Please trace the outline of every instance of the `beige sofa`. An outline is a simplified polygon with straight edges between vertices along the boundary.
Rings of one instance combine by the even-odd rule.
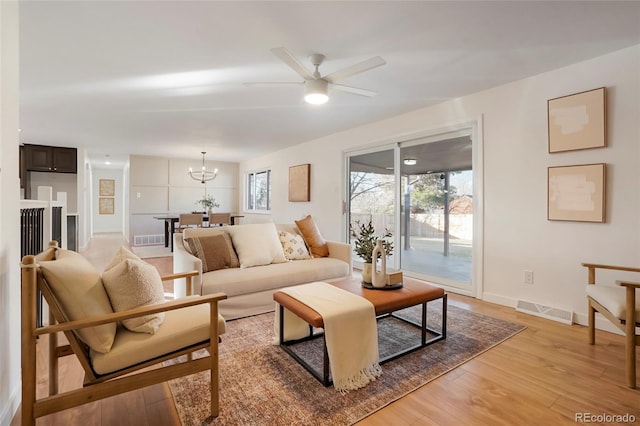
[[[334,281],[350,277],[352,270],[351,248],[349,244],[327,241],[330,256],[326,257],[294,260],[257,266],[226,268],[203,273],[203,261],[192,253],[189,245],[185,243],[185,239],[220,233],[222,229],[228,231],[236,251],[241,248],[240,244],[254,244],[252,248],[261,249],[254,240],[246,241],[248,233],[241,227],[249,227],[257,225],[237,225],[226,227],[202,228],[187,229],[182,233],[174,233],[174,244],[173,267],[175,273],[196,270],[200,272],[199,276],[193,278],[193,294],[207,294],[223,292],[228,296],[227,300],[220,301],[219,310],[223,317],[228,320],[273,311],[275,306],[272,293],[282,288],[317,281]],[[272,225],[276,227],[276,236],[281,230],[294,234],[300,234],[296,225]],[[185,295],[185,280],[175,280],[174,289],[177,298]]]

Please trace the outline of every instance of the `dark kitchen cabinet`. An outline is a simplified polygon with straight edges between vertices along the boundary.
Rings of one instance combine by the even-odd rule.
[[[77,173],[77,152],[76,148],[57,147],[38,145],[32,145],[24,144],[24,154],[26,167],[26,171],[52,172],[63,173]]]

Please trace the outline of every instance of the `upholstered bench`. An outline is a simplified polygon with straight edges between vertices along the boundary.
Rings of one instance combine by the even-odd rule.
[[[420,281],[405,278],[405,282],[401,288],[393,290],[375,290],[364,288],[359,279],[348,279],[327,283],[360,296],[372,303],[378,318],[390,316],[420,328],[421,334],[420,343],[401,350],[380,360],[381,364],[392,360],[446,338],[447,302],[447,295],[443,289]],[[327,355],[326,342],[323,343],[324,350],[322,374],[315,370],[311,365],[290,348],[295,344],[307,340],[320,337],[324,338],[323,333],[314,333],[313,329],[324,328],[324,322],[322,316],[317,312],[295,298],[281,291],[274,292],[273,298],[278,305],[278,340],[281,347],[295,359],[326,387],[332,383],[329,377],[329,361]],[[309,326],[309,332],[307,336],[290,340],[286,338],[284,315],[285,308],[306,322]],[[442,300],[442,318],[440,331],[427,327],[427,302]],[[417,324],[406,319],[393,315],[394,312],[417,305],[422,305],[421,323]],[[434,334],[432,338],[427,338],[427,332]]]

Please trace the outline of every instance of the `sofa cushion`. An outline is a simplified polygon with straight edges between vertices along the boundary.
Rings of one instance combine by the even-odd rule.
[[[283,231],[279,231],[279,236],[285,256],[287,260],[299,260],[311,258],[309,252],[303,239],[300,235],[287,232]]]
[[[110,269],[117,265],[121,262],[127,259],[138,260],[142,259],[134,253],[129,250],[124,246],[121,246],[107,265],[104,270],[105,271]]]
[[[91,352],[92,365],[97,374],[104,374],[119,370],[128,366],[139,363],[193,344],[209,340],[209,324],[210,312],[208,302],[186,308],[169,311],[165,313],[165,320],[158,332],[153,335],[131,332],[123,328],[119,328],[111,351],[107,354]],[[218,332],[222,335],[225,331],[225,321],[219,314],[218,321]]]
[[[244,269],[223,269],[203,274],[202,279],[202,294],[209,294],[219,292],[225,292],[229,298],[240,295],[268,290],[273,290],[288,286],[317,281],[325,281],[349,276],[349,269],[350,265],[342,260],[327,257],[325,258],[313,258],[305,260],[296,260],[283,263],[260,266]]]
[[[182,233],[183,235],[183,245],[188,253],[196,255],[192,251],[186,239],[197,237],[214,235],[218,235],[224,232],[226,227],[202,227],[198,228],[185,228]]]
[[[164,290],[161,278],[157,269],[153,266],[141,260],[126,259],[102,274],[103,283],[114,310],[117,312],[132,309],[137,307],[164,303]],[[130,331],[154,334],[162,323],[164,319],[164,312],[141,317],[133,318],[122,321],[123,325]]]
[[[240,262],[240,268],[245,268],[276,263],[287,262],[281,246],[275,224],[273,223],[264,223],[262,224],[253,224],[229,226],[227,230],[232,238],[233,244]]]
[[[114,312],[111,305],[99,273],[84,257],[73,251],[58,249],[56,253],[57,260],[43,261],[39,262],[39,266],[61,307],[71,320],[79,320],[91,317],[106,315]],[[112,323],[99,326],[81,329],[76,332],[79,338],[95,351],[105,353],[110,350],[114,340],[116,331],[116,324]]]
[[[202,273],[225,268],[237,268],[240,266],[239,261],[233,247],[231,239],[227,232],[223,232],[218,234],[185,239],[191,250],[189,251],[202,261]]]
[[[307,215],[304,219],[295,222],[308,246],[313,257],[325,257],[329,255],[329,251],[326,242],[320,233],[320,232],[311,215]]]

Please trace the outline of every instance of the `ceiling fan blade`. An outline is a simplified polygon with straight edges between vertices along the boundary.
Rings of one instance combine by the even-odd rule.
[[[249,86],[272,85],[301,85],[305,83],[303,82],[244,82],[243,85],[245,86]]]
[[[338,82],[356,74],[378,67],[386,64],[385,60],[379,56],[377,56],[364,61],[335,72],[323,77],[325,79],[331,83]]]
[[[351,93],[363,96],[372,97],[376,96],[378,92],[376,92],[369,90],[348,86],[331,83],[330,86],[331,87],[342,91]]]
[[[312,80],[314,79],[313,75],[309,72],[307,68],[298,61],[286,48],[282,47],[272,48],[271,52],[279,58],[306,80]]]

